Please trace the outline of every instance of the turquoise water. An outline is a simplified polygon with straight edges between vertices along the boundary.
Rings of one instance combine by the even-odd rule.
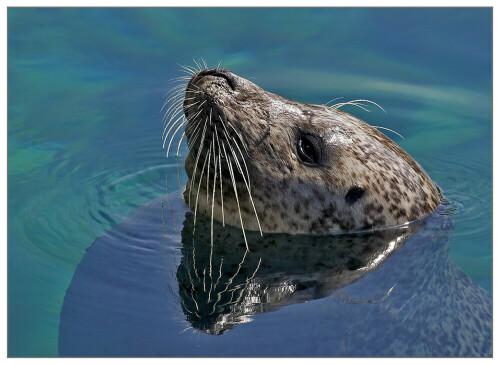
[[[422,165],[452,203],[454,224],[448,255],[451,261],[477,284],[492,293],[492,9],[44,9],[8,9],[8,321],[9,356],[58,356],[61,307],[76,269],[95,240],[125,220],[137,208],[169,191],[175,191],[186,182],[182,159],[166,157],[161,145],[162,127],[160,109],[174,77],[182,75],[176,63],[193,65],[193,57],[206,59],[211,67],[221,61],[223,66],[273,92],[303,102],[322,104],[336,97],[351,99],[364,98],[376,101],[388,112],[345,109],[371,124],[393,129],[406,138],[387,133]],[[288,314],[295,317],[307,315],[309,310],[321,311],[323,301],[316,304],[288,306]],[[267,314],[261,330],[276,333],[277,321]],[[243,325],[221,337],[230,343],[245,340],[235,335]]]

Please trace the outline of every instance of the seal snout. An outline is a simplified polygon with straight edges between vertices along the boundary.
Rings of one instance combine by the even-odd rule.
[[[225,117],[221,107],[227,105],[228,101],[232,99],[238,84],[237,80],[237,76],[227,69],[217,69],[208,69],[197,72],[190,80],[186,88],[186,94],[184,102],[184,111],[187,118],[201,111],[197,118],[202,119],[211,116],[215,120],[218,116]]]
[[[237,84],[235,75],[229,70],[227,69],[221,69],[218,68],[214,69],[209,69],[201,71],[195,76],[196,79],[200,79],[207,76],[210,76],[224,79],[232,90],[235,91]]]

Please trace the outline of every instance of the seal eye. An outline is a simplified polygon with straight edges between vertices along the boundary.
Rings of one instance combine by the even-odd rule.
[[[297,147],[298,155],[301,161],[307,164],[318,164],[321,156],[321,152],[318,139],[314,136],[310,134],[301,133],[298,138]]]

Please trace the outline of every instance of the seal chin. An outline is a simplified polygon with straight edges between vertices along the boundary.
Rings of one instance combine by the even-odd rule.
[[[245,183],[245,177],[242,170],[241,173],[237,166],[245,166],[246,162],[245,163],[240,160],[237,163],[233,156],[220,156],[220,160],[215,152],[214,156],[207,162],[208,166],[206,169],[207,176],[215,176],[221,179],[224,184],[233,184],[233,179],[237,187],[244,187]],[[210,149],[207,151],[199,151],[193,149],[188,155],[185,162],[185,169],[188,179],[192,179],[195,171],[195,162],[199,153],[200,156],[209,154],[212,155]],[[228,166],[234,166],[235,168],[231,171]],[[199,160],[204,157],[200,157]]]

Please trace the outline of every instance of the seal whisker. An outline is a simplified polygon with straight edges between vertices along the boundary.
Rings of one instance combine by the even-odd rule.
[[[197,155],[194,168],[194,172],[191,178],[190,190],[188,198],[188,205],[191,205],[191,195],[192,189],[196,174],[196,171],[200,155],[201,155],[202,148],[200,148]],[[204,125],[203,131],[202,133],[200,146],[203,146],[206,129],[207,121],[208,123],[208,118],[206,118]]]
[[[205,99],[199,106],[198,104],[198,109],[202,109],[201,108],[206,101]]]
[[[162,107],[162,109],[172,100],[176,98],[180,95],[185,95],[186,88],[188,84],[184,82],[179,84],[172,87],[168,92],[165,97],[165,101]]]
[[[231,151],[238,169],[242,176],[249,195],[250,200],[254,211],[259,229],[261,236],[263,235],[260,223],[256,209],[254,203],[252,195],[250,190],[249,181],[245,178],[244,173],[238,161],[238,159],[234,150],[229,143],[230,142],[229,137],[226,133],[226,140],[228,141],[228,145]],[[248,169],[247,172],[248,174]]]
[[[195,299],[194,298],[193,293],[194,293],[196,289],[195,288],[194,283],[192,279],[192,277],[189,271],[189,270],[187,271],[190,282],[191,282],[192,290],[190,291],[191,297],[195,305],[197,310],[199,311],[199,308],[197,303]],[[187,259],[186,260],[187,262]]]
[[[189,98],[185,97],[184,96],[184,101],[189,100],[194,100],[197,98],[193,97]]]
[[[181,305],[183,309],[184,310],[185,310],[189,313],[194,315],[196,313],[194,313],[188,309],[186,307],[182,300],[178,302],[181,304]]]
[[[176,157],[180,157],[179,152],[181,144],[182,141],[186,133],[185,130],[181,135],[181,136],[178,143],[176,153]]]
[[[185,118],[184,114],[181,114],[177,113],[176,115],[172,116],[172,120],[170,120],[163,131],[164,134],[163,139],[163,148],[165,148],[165,144],[169,135],[171,130],[178,124],[182,126],[183,125],[190,122],[196,118],[200,113],[201,115],[201,111],[196,114],[191,116],[187,119]],[[172,124],[168,130],[168,131],[165,135],[165,131],[170,124],[171,122]],[[178,128],[174,134],[175,137],[175,133],[177,133]],[[178,117],[174,120],[173,119],[174,117]],[[168,151],[167,153],[167,158],[168,156]],[[170,142],[172,141],[171,139]]]
[[[199,88],[199,87],[195,85],[190,85],[193,87],[195,87],[199,90],[195,90],[193,89],[188,87],[186,88],[186,92],[195,93],[202,93],[202,92]]]
[[[192,67],[196,69],[196,73],[197,72],[201,71],[201,68],[198,63],[195,59],[194,57],[192,58],[196,66],[196,67],[194,66]]]
[[[194,237],[193,239],[193,249],[192,253],[193,259],[193,267],[195,275],[198,279],[199,280],[200,280],[198,272],[197,273],[196,262],[195,250]]]
[[[191,120],[196,118],[200,113],[201,115],[201,111],[186,120],[183,115],[182,115],[176,119],[169,129],[164,138],[163,144],[163,148],[165,148],[165,144],[168,136],[173,127],[177,124],[179,120],[183,120],[175,131],[170,140],[167,151],[167,157],[168,157],[171,141],[172,143],[173,138],[180,128],[183,125],[187,123]]]
[[[176,100],[174,100],[165,113],[163,118],[162,119],[164,128],[167,123],[167,119],[170,123],[171,120],[175,118],[181,113],[183,114],[183,106],[181,101],[183,97],[181,94],[180,96],[178,96]]]
[[[221,257],[221,260],[219,270],[219,277],[217,278],[216,283],[215,283],[213,288],[215,289],[218,286],[220,278],[221,278],[222,274],[223,257]]]
[[[192,71],[185,69],[187,70],[183,69],[178,70],[181,72],[183,72],[191,76],[191,77],[196,73]]]
[[[198,307],[197,304],[196,300],[194,298],[192,291],[189,292],[191,292],[191,296],[192,300],[196,307]],[[188,312],[195,315],[199,318],[202,318],[195,312],[193,312],[188,310]],[[181,303],[184,309],[187,309],[184,303],[183,304],[181,300]],[[194,284],[192,282],[192,279],[190,278],[191,279],[191,283],[193,284],[193,288],[194,288]],[[196,309],[199,310],[199,308]]]
[[[238,137],[243,148],[248,155],[248,151],[245,143],[244,143],[242,138],[239,132],[237,131],[236,130],[232,124],[228,122],[227,124],[232,128]]]
[[[217,142],[218,148],[218,157],[220,162],[219,165],[220,186],[221,200],[222,223],[223,226],[225,226],[224,217],[224,207],[223,196],[222,177],[222,172],[221,149],[218,135],[217,128],[215,128],[215,134]]]
[[[200,120],[196,119],[195,120],[191,119],[192,123],[192,124],[187,126],[186,129],[186,135],[190,138],[191,138],[193,134],[198,128],[201,124]]]
[[[355,104],[356,103],[362,102],[366,102],[374,105],[381,109],[382,111],[386,113],[386,111],[378,104],[370,100],[364,99],[355,99],[357,100],[352,100],[348,102],[343,103],[339,103],[332,106],[332,108],[337,109],[345,105],[353,105],[360,106]]]
[[[332,99],[326,103],[322,105],[327,106],[328,106],[328,104],[336,100],[344,98],[342,97],[338,97],[333,99]]]
[[[182,126],[188,122],[189,121],[185,120],[181,123],[180,123],[172,135],[169,142],[167,150],[167,154],[166,155],[168,159],[169,152],[171,145],[172,142],[175,136]],[[180,143],[182,140],[182,136],[181,139],[179,142],[179,146],[180,148]],[[181,134],[184,135],[184,134],[185,133]]]
[[[186,105],[183,106],[184,109],[187,109],[193,106],[198,104],[199,103],[201,102],[199,101]]]
[[[200,149],[197,154],[195,164],[193,176],[194,177],[196,173],[196,169],[201,152],[201,149]],[[191,145],[189,148],[189,153],[196,143],[196,141],[194,138],[192,142],[191,140]],[[204,140],[204,135],[206,127],[206,121],[205,121],[203,130],[202,135],[200,139],[203,140]],[[190,192],[193,185],[193,179],[191,179],[190,190]],[[198,136],[198,134],[200,130],[198,130],[197,134]]]
[[[184,65],[177,64],[181,67],[180,71],[184,72],[192,76],[196,73],[196,69],[192,66]]]
[[[179,332],[179,334],[183,334],[190,329],[194,329],[193,328],[192,326],[189,326]]]
[[[196,198],[195,207],[194,218],[193,229],[193,233],[195,232],[196,218],[197,217],[198,201],[201,184],[203,177],[203,176],[205,169],[205,165],[207,162],[209,155],[210,157],[210,152],[205,158],[203,166],[200,172],[201,173],[199,182],[198,187]]]
[[[201,123],[199,122],[198,121],[195,125],[194,123],[188,132],[186,129],[185,133],[186,137],[189,137],[187,138],[192,140],[190,142],[188,139],[188,153],[190,152],[193,146],[200,131],[200,127]]]
[[[210,163],[210,156],[209,158],[209,162],[207,165],[207,178],[206,201],[207,206],[209,202],[209,189],[210,171],[209,165]],[[210,112],[209,117],[209,122],[210,126],[212,125],[211,114]],[[210,152],[212,149],[212,144],[210,147]],[[215,155],[215,150],[214,152],[214,157]]]
[[[221,59],[218,63],[216,68],[217,70],[220,69],[220,66],[222,62],[222,61]]]
[[[236,303],[234,302],[233,301],[234,293],[241,288],[241,285],[237,285],[232,289],[227,292],[229,292],[231,293],[231,297],[229,299],[226,303],[219,305],[222,307],[230,305]]]
[[[245,280],[245,284],[239,284],[235,286],[230,290],[227,292],[231,292],[231,296],[227,302],[223,304],[221,304],[222,307],[235,304],[239,302],[246,289],[248,285],[247,281],[248,277]],[[238,291],[239,293],[238,298],[237,298],[233,301],[234,294]]]
[[[192,144],[188,145],[188,154],[189,154],[196,143],[197,136],[198,136],[201,130],[200,125],[201,127],[201,123],[197,123],[197,125],[195,131],[193,132],[194,136],[192,139],[191,143]]]
[[[221,122],[221,123],[228,134],[229,134],[225,125],[226,124],[228,124],[233,130],[236,134],[240,140],[240,142],[245,150],[248,155],[248,151],[246,146],[244,142],[243,144],[243,140],[240,134],[228,120],[227,123],[224,123],[221,118],[219,118]],[[221,106],[225,109],[228,109],[224,106]]]
[[[191,78],[191,76],[178,76],[180,77],[176,77],[169,80],[173,82],[185,81],[189,81]]]
[[[171,89],[167,95],[165,100],[160,111],[161,113],[165,107],[167,105],[173,100],[174,100],[180,97],[184,97],[185,95],[185,84],[180,84],[182,85],[178,85]],[[175,105],[178,103],[173,103],[170,107],[170,108]]]
[[[229,133],[226,127],[226,123],[227,124],[231,127],[232,127],[235,132],[239,138],[240,140],[240,142],[247,153],[248,155],[248,151],[247,151],[245,146],[242,141],[241,137],[235,129],[229,122],[225,123],[222,119],[223,118],[219,117],[220,122],[224,129],[224,133],[225,133],[227,139],[229,139]]]
[[[208,67],[206,61],[202,58],[200,59],[202,60],[204,67],[204,69],[207,69]]]
[[[170,103],[170,105],[165,112],[161,122],[165,121],[170,113],[176,113],[177,109],[181,108],[182,111],[182,101],[184,97],[183,91],[179,91],[176,95],[171,96],[165,103],[160,112],[161,113],[166,105]]]
[[[187,82],[175,81],[171,81],[171,83],[179,83],[171,87],[171,89],[167,92],[166,96],[168,96],[180,91],[180,92],[184,92],[186,88],[188,83]]]
[[[165,136],[165,134],[167,129],[172,121],[173,120],[177,118],[178,121],[179,117],[179,114],[182,118],[183,116],[182,112],[182,108],[180,105],[172,115],[167,124],[167,120],[165,119],[163,132],[162,137],[163,139]]]
[[[249,251],[245,250],[241,261],[238,266],[238,268],[233,276],[228,280],[225,289],[220,292],[217,294],[218,299],[214,304],[213,310],[209,315],[213,314],[216,308],[217,303],[222,299],[222,294],[226,292],[240,271],[243,264],[246,258],[246,256]]]
[[[368,109],[367,105],[360,103],[358,103],[352,102],[351,105],[358,107],[368,112],[372,112],[370,111],[372,110]]]
[[[171,121],[165,126],[164,131],[162,136],[163,140],[163,143],[162,148],[165,148],[166,141],[170,132],[178,123],[178,121],[183,120],[184,115],[178,116],[172,124],[170,123],[173,121]],[[168,129],[168,131],[167,132],[167,127]],[[170,125],[170,128],[168,128],[169,127]]]
[[[163,120],[163,125],[166,129],[166,125],[167,125],[175,118],[180,114],[182,113],[183,115],[183,110],[184,108],[180,100],[176,100],[168,109],[165,114]],[[182,95],[178,97],[182,99]],[[169,121],[167,122],[167,117]]]
[[[194,87],[199,90],[195,90],[188,88],[186,88],[186,91],[195,92],[202,92],[202,91],[199,87],[199,86],[192,84],[191,83],[191,87]]]
[[[241,150],[237,142],[234,137],[232,139],[234,143],[237,148],[242,160],[246,171],[248,184],[249,188],[251,187],[250,180],[250,178],[248,168],[245,159]]]
[[[334,105],[335,109],[338,109],[346,105],[352,105],[360,108],[367,112],[369,112],[371,111],[367,109],[362,106],[361,105],[354,102],[344,102],[346,103],[342,103],[336,104]]]
[[[203,271],[203,291],[206,292],[206,287],[205,283],[206,277],[206,268],[204,268]]]
[[[206,181],[207,179],[206,196],[206,203],[208,207],[209,199],[209,191],[210,173],[210,161],[211,157],[212,145],[210,145],[209,154],[209,159],[207,165],[207,176]]]
[[[229,302],[223,305],[223,306],[232,304],[240,302],[250,282],[255,276],[261,264],[262,258],[259,258],[259,261],[255,270],[253,274],[245,280],[245,284],[241,290],[239,295],[237,299],[233,302],[232,301],[232,295]],[[240,288],[235,288],[235,290],[239,289]]]
[[[405,139],[402,135],[395,131],[391,129],[385,127],[377,126],[372,126],[373,128],[382,129],[390,131],[394,133],[403,139]]]
[[[194,74],[189,74],[187,75],[183,75],[172,78],[169,80],[175,81],[180,80],[184,80],[184,79],[188,81],[190,80],[190,79],[193,75]],[[178,71],[186,71],[182,69],[181,69]]]
[[[211,240],[210,263],[210,267],[209,272],[211,283],[211,285],[209,293],[210,294],[212,287],[212,266],[213,244],[213,229],[214,211],[215,191],[217,176],[217,166],[218,160],[215,160],[215,143],[213,139],[212,141],[214,152],[214,159],[215,163],[214,174],[212,194],[212,198],[211,219]]]
[[[222,143],[222,146],[224,150],[226,157],[226,162],[228,165],[229,170],[231,177],[235,194],[240,220],[243,235],[247,251],[249,251],[248,245],[245,232],[242,216],[239,201],[237,189],[232,166],[231,162],[228,157],[227,152],[225,148],[224,143]]]
[[[173,78],[175,79],[170,79],[170,83],[177,84],[173,86],[172,87],[169,91],[168,91],[166,95],[168,95],[179,89],[183,90],[184,91],[187,86],[188,82],[179,82],[180,78]],[[188,79],[189,79],[189,76],[182,76],[185,77]],[[183,87],[184,85],[184,89],[180,89]],[[188,81],[190,80],[186,80]]]
[[[192,66],[187,66],[177,63],[178,66],[182,68],[181,72],[182,71],[188,72],[190,75],[194,75],[196,73],[192,68]]]
[[[200,65],[196,60],[194,57],[193,60],[198,68],[198,71],[202,71],[203,68]]]
[[[192,65],[184,65],[185,68],[194,75],[197,71],[196,67]]]
[[[215,159],[215,145],[214,140],[212,140],[213,144],[214,154],[214,162],[215,166],[214,171],[213,188],[212,193],[212,200],[211,219],[211,243],[213,246],[213,221],[214,211],[215,193],[215,189],[217,177],[217,165],[219,161]]]

